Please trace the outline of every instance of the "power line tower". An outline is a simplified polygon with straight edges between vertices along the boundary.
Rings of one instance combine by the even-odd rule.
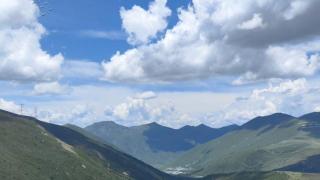
[[[20,114],[23,115],[23,112],[24,104],[20,104]]]
[[[36,107],[34,107],[34,117],[37,118],[38,110],[38,108]]]

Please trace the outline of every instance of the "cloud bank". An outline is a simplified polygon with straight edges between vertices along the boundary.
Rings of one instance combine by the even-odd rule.
[[[178,128],[183,126],[186,124],[191,124],[195,125],[195,124],[199,123],[189,115],[181,112],[177,111],[175,107],[169,103],[165,104],[159,104],[156,106],[152,105],[147,101],[152,98],[156,98],[155,93],[148,91],[150,92],[144,92],[137,95],[133,97],[128,97],[126,101],[120,104],[113,107],[109,107],[105,110],[105,114],[108,119],[127,126],[133,126],[155,122],[159,123],[159,124],[171,127]]]
[[[163,38],[153,43],[136,47],[128,50],[123,53],[118,52],[109,60],[105,60],[102,64],[105,72],[104,79],[112,82],[149,83],[172,82],[224,77],[233,77],[233,84],[239,84],[276,78],[296,78],[312,76],[319,71],[320,58],[319,54],[320,44],[318,39],[320,34],[320,22],[317,18],[320,1],[312,0],[285,0],[281,1],[271,0],[247,0],[243,1],[231,0],[193,0],[191,5],[186,9],[179,8],[178,13],[179,22],[171,29],[167,29]],[[129,18],[139,19],[134,23],[136,28],[128,32],[145,32],[145,27],[140,16],[132,13]],[[143,40],[148,39],[149,34],[146,30],[146,37],[137,38]],[[149,13],[143,15],[152,18]]]
[[[248,96],[240,97],[234,102],[221,111],[212,113],[212,114],[207,116],[203,121],[207,122],[207,123],[217,127],[223,126],[227,124],[242,124],[255,117],[268,115],[279,112],[285,113],[296,116],[300,116],[306,113],[320,110],[320,87],[318,83],[309,83],[304,79],[299,79],[295,80],[291,80],[270,83],[269,87],[258,89],[253,90]]]

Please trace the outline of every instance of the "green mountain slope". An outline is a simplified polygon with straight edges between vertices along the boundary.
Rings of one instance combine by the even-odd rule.
[[[85,128],[85,130],[103,140],[104,143],[111,144],[123,151],[143,161],[156,167],[160,168],[166,164],[171,162],[181,155],[184,152],[198,145],[209,141],[237,128],[237,126],[231,126],[220,129],[214,129],[204,125],[200,125],[195,127],[191,126],[186,126],[180,129],[174,129],[162,126],[156,123],[153,123],[140,126],[130,127],[121,126],[113,122],[102,122],[96,123]]]
[[[61,179],[65,180],[100,179],[166,179],[181,179],[178,177],[173,177],[161,172],[142,162],[123,153],[118,151],[111,147],[97,142],[73,130],[66,127],[45,123],[29,117],[25,117],[2,111],[0,111],[0,180],[13,179],[38,180],[46,180]]]
[[[199,146],[189,151],[177,160],[167,167],[166,171],[177,174],[180,173],[189,174],[195,176],[203,176],[212,174],[240,172],[247,171],[269,171],[283,168],[283,170],[292,170],[304,172],[304,168],[308,167],[308,163],[302,163],[310,157],[320,154],[320,141],[319,137],[320,131],[320,118],[319,113],[311,120],[304,117],[298,119],[284,114],[276,114],[268,116],[256,118],[244,125],[239,129],[207,143]],[[320,172],[318,164],[317,167],[309,168],[311,172]],[[320,163],[319,158],[314,158],[308,162],[316,162]],[[296,164],[295,168],[291,167]]]

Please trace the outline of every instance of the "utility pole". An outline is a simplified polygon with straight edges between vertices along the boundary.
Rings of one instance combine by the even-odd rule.
[[[38,111],[37,107],[34,107],[34,117],[37,118]]]
[[[20,104],[20,114],[23,115],[23,112],[24,104]]]

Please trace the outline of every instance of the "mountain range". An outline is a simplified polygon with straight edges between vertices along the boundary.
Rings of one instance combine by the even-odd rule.
[[[106,121],[93,124],[84,128],[88,132],[94,135],[103,141],[104,143],[113,145],[123,151],[143,161],[156,167],[160,168],[171,162],[184,153],[189,150],[200,144],[202,144],[219,137],[238,128],[238,126],[234,125],[218,129],[215,129],[202,124],[198,126],[185,126],[179,129],[174,129],[163,126],[156,123],[152,123],[139,126],[129,127],[122,126],[110,121]]]
[[[230,126],[218,129],[211,128],[204,125],[194,126],[186,126],[180,129],[173,129],[154,123],[133,127],[126,127],[118,125],[113,122],[104,122],[96,123],[85,128],[86,131],[93,134],[99,138],[105,143],[111,144],[123,151],[143,161],[171,174],[182,174],[187,176],[200,177],[204,177],[214,174],[236,174],[244,172],[260,172],[291,171],[305,173],[320,173],[320,155],[320,113],[312,113],[297,117],[281,113],[276,113],[268,116],[257,117],[240,126]]]
[[[154,123],[132,127],[125,127],[112,122],[99,122],[82,129],[73,125],[61,126],[43,122],[31,117],[23,116],[0,110],[0,179],[6,180],[13,179],[30,179],[35,180],[72,179],[128,179],[155,180],[159,179],[172,180],[178,179],[233,180],[243,179],[250,180],[262,179],[291,180],[295,179],[299,180],[320,179],[320,113],[312,113],[297,117],[279,113],[255,118],[241,126],[232,126],[216,129],[204,125],[194,126],[188,126],[178,129],[173,129]],[[151,162],[149,166],[147,161],[156,162],[162,165],[155,166]],[[153,156],[158,161],[150,161]],[[143,156],[141,152],[145,153],[149,156]],[[130,148],[133,152],[128,152]]]

